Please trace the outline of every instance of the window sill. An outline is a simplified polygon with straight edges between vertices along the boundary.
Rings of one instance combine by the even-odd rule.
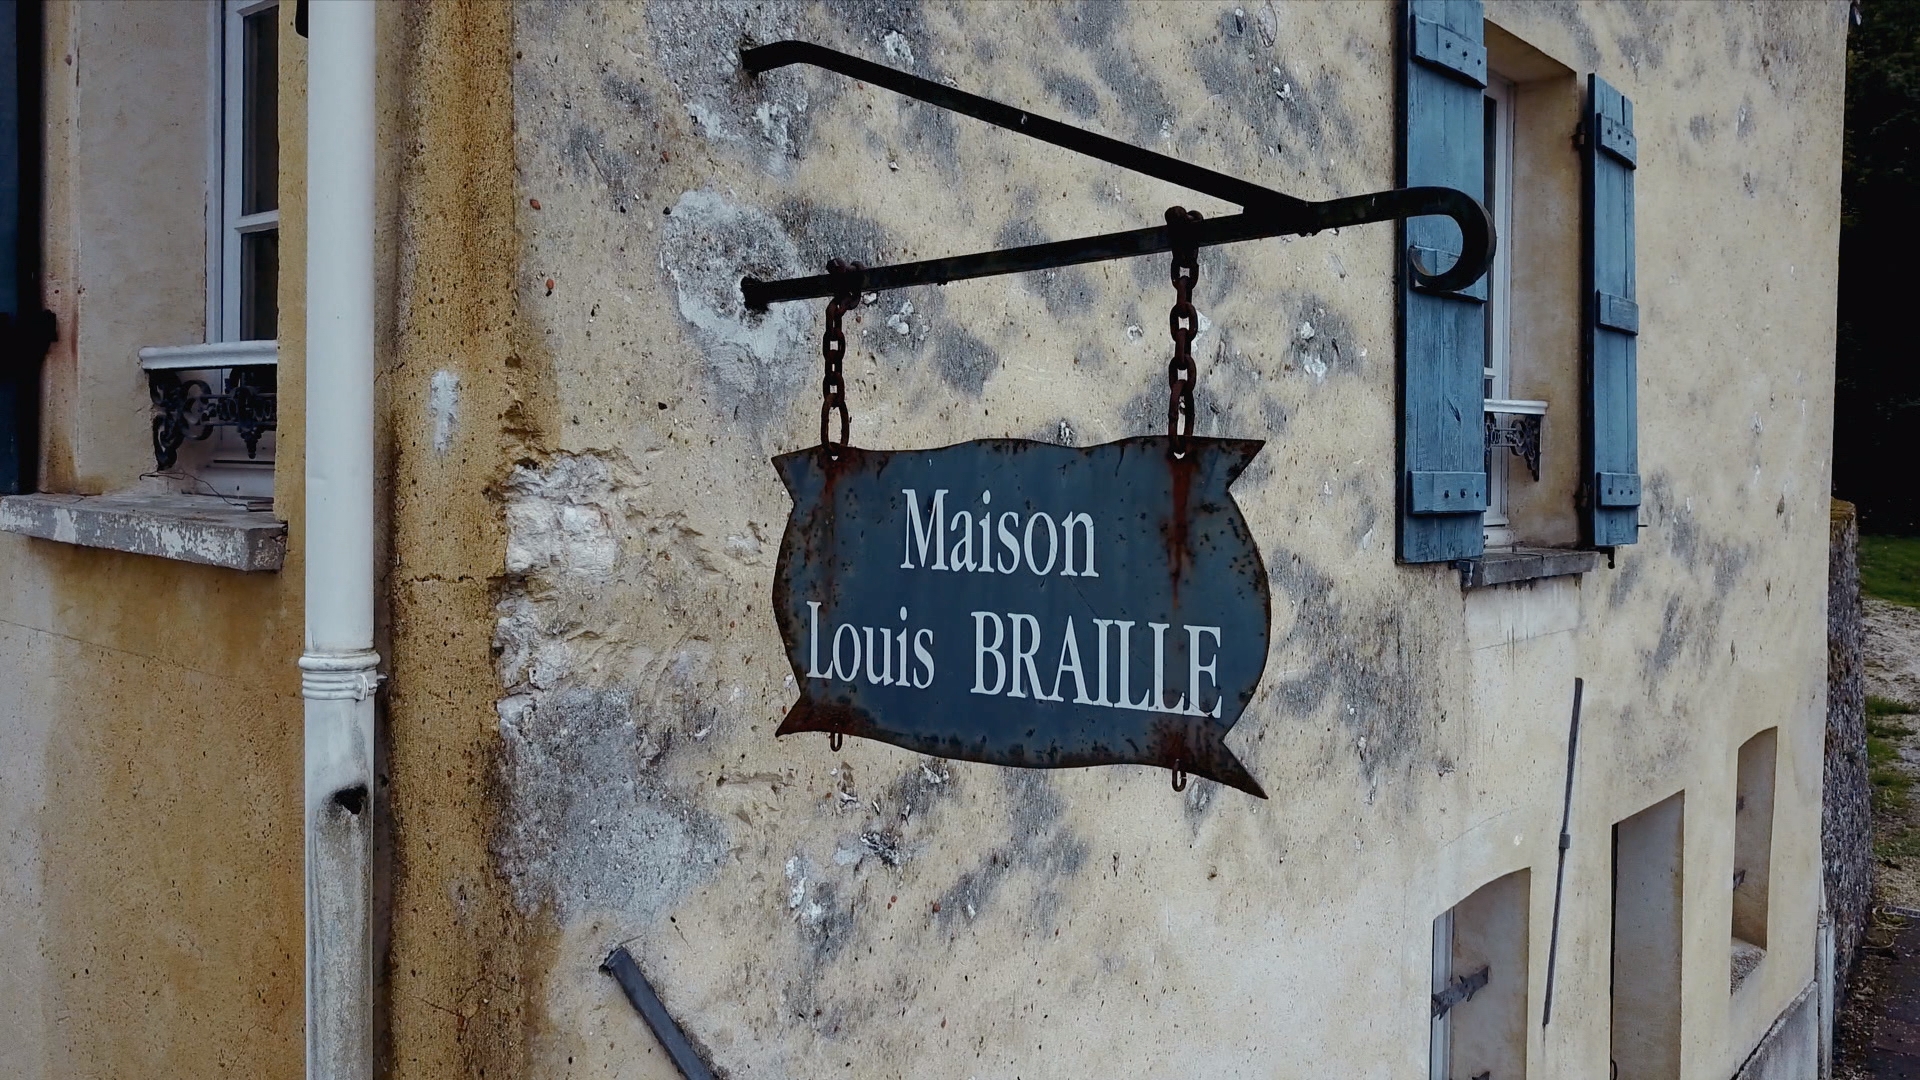
[[[202,370],[249,366],[277,365],[277,340],[256,340],[252,341],[220,342],[179,346],[143,347],[138,353],[142,369],[147,371],[188,370]]]
[[[90,496],[41,493],[0,498],[0,530],[53,541],[246,571],[279,571],[285,556],[287,523],[212,496],[127,494]]]
[[[1461,571],[1463,591],[1556,577],[1581,575],[1596,568],[1600,557],[1599,552],[1587,550],[1537,548],[1517,548],[1509,551],[1490,551],[1477,559],[1457,561],[1455,567]]]
[[[1765,957],[1766,953],[1765,949],[1735,936],[1731,938],[1730,984],[1730,993],[1736,992],[1758,966]]]

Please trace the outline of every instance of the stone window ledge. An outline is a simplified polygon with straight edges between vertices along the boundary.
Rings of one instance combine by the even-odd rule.
[[[287,525],[269,513],[251,512],[242,506],[214,496],[170,494],[124,494],[88,496],[46,493],[0,497],[0,530],[60,542],[247,571],[279,571],[285,558]]]
[[[1455,562],[1462,575],[1462,589],[1468,590],[1562,576],[1576,576],[1595,569],[1601,556],[1597,551],[1542,548],[1516,548],[1511,550],[1489,551],[1480,558]]]

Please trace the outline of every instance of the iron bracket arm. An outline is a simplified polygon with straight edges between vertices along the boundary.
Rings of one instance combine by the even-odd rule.
[[[1442,270],[1424,265],[1419,255],[1409,252],[1407,270],[1422,287],[1441,292],[1457,291],[1482,277],[1491,261],[1497,240],[1490,216],[1478,201],[1456,189],[1433,187],[1396,189],[1316,203],[1301,200],[1265,187],[808,42],[783,41],[742,51],[741,64],[750,75],[793,64],[810,64],[1100,160],[1239,205],[1244,213],[1203,222],[1192,229],[1190,243],[1206,246],[1281,235],[1309,235],[1330,228],[1420,216],[1449,216],[1463,234],[1461,252],[1451,267]],[[1065,241],[766,283],[749,276],[741,284],[748,307],[760,310],[772,303],[1032,271],[1170,251],[1169,231],[1164,226]]]

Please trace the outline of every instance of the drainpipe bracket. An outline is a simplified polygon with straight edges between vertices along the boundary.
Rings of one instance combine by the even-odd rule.
[[[298,662],[302,675],[302,697],[311,700],[363,700],[373,695],[386,676],[378,670],[380,659],[379,654],[371,649],[347,653],[303,654]]]

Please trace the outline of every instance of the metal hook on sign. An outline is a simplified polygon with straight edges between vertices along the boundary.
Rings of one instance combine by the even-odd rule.
[[[1176,761],[1173,768],[1172,777],[1172,789],[1177,792],[1182,792],[1187,788],[1188,776],[1183,767],[1183,762]]]
[[[837,753],[841,751],[843,743],[843,733],[839,732],[830,732],[830,748],[833,752]]]

